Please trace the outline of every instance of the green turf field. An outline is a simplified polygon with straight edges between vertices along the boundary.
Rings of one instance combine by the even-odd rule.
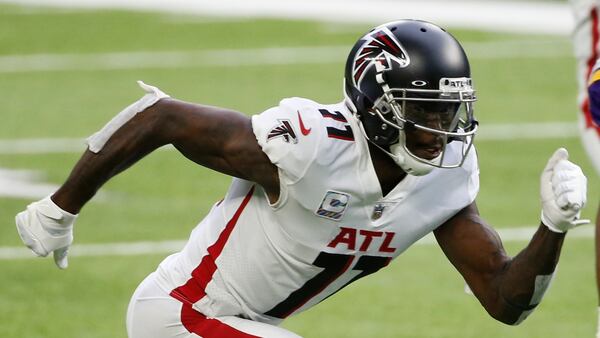
[[[411,248],[384,271],[357,282],[315,308],[285,322],[284,326],[305,337],[591,337],[595,329],[597,297],[595,293],[592,238],[569,238],[565,244],[557,278],[539,309],[522,326],[510,327],[492,320],[474,298],[463,293],[463,283],[436,245],[421,245]],[[344,54],[337,58],[286,64],[224,65],[181,65],[47,70],[0,71],[0,141],[33,138],[84,138],[98,129],[113,115],[142,95],[134,81],[141,79],[180,99],[233,108],[249,114],[260,112],[287,96],[302,96],[326,103],[341,100]],[[349,47],[369,27],[361,25],[329,24],[297,21],[209,19],[183,15],[102,11],[52,10],[0,5],[0,64],[5,56],[51,54],[89,56],[120,52],[191,52],[276,47]],[[129,256],[72,257],[68,271],[58,271],[50,259],[0,259],[0,337],[125,337],[124,318],[129,297],[139,281],[156,267],[165,254]],[[77,244],[170,240],[183,240],[208,209],[225,193],[229,178],[192,164],[172,150],[153,153],[130,170],[115,178],[102,190],[103,195],[85,208],[74,231]],[[451,30],[472,54],[472,71],[479,98],[476,110],[483,134],[487,126],[510,123],[574,122],[576,118],[574,62],[568,37],[528,36]],[[482,140],[477,143],[481,169],[480,211],[489,222],[499,228],[534,226],[539,220],[538,176],[550,154],[559,146],[566,146],[589,177],[589,207],[583,215],[590,219],[599,200],[600,181],[594,173],[577,137],[530,139],[518,137],[508,140]],[[41,170],[47,181],[60,184],[80,155],[70,152],[43,154],[0,154],[0,168]],[[12,218],[31,200],[0,198],[0,247],[20,246]],[[515,255],[525,244],[524,240],[506,243],[507,250]],[[527,56],[527,51],[541,48],[548,53],[537,57]]]

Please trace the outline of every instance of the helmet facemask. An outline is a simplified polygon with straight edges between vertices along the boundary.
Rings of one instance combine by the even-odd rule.
[[[373,114],[383,121],[387,128],[394,128],[398,130],[398,138],[397,142],[389,144],[389,151],[382,149],[392,157],[399,166],[409,174],[420,176],[429,173],[434,167],[443,168],[456,168],[462,165],[472,145],[478,124],[473,115],[473,104],[476,100],[470,78],[442,78],[439,82],[439,89],[422,89],[390,88],[384,80],[383,73],[378,73],[377,79],[383,90],[383,94],[373,105],[367,114]],[[448,158],[446,148],[450,142],[462,142],[461,152],[457,158]]]

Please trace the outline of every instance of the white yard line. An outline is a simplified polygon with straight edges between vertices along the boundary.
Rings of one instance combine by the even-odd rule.
[[[85,139],[81,138],[33,138],[29,139],[0,140],[0,155],[34,154],[70,153],[82,153],[87,147]],[[175,150],[174,146],[168,145],[160,148],[159,150]]]
[[[57,185],[44,182],[42,172],[30,170],[12,170],[0,168],[0,198],[16,198],[35,199],[47,196],[55,191],[58,187]]]
[[[39,154],[62,153],[81,153],[86,147],[85,139],[71,138],[31,138],[27,139],[0,140],[0,154]]]
[[[177,69],[193,67],[235,67],[267,65],[316,64],[343,63],[351,46],[300,46],[298,47],[279,47],[252,49],[227,49],[217,50],[133,52],[120,52],[85,54],[41,54],[7,55],[0,56],[0,73],[13,73],[55,71],[92,71],[134,69]],[[572,57],[571,47],[567,40],[549,39],[540,40],[516,40],[473,43],[465,43],[465,49],[471,59],[547,58]]]
[[[179,241],[174,240],[170,241],[159,241],[153,242],[149,241],[135,242],[110,243],[100,244],[76,244],[71,247],[69,254],[70,257],[85,256],[124,256],[133,255],[156,254],[172,253],[182,249],[186,241],[181,240]],[[29,258],[35,258],[35,255],[31,251],[24,247],[0,247],[0,260],[22,259]]]
[[[401,1],[379,0],[258,0],[247,1],[241,0],[174,0],[170,1],[158,0],[137,0],[133,1],[113,0],[0,0],[0,2],[72,8],[112,8],[186,14],[235,18],[271,18],[313,20],[328,22],[343,22],[373,24],[404,18],[417,18],[434,22],[444,26],[451,27],[520,33],[535,33],[568,35],[571,31],[574,23],[568,3],[524,1],[471,1],[423,0],[415,1],[405,0]]]
[[[227,66],[225,67],[242,66],[324,63],[342,62],[349,50],[348,46],[343,47],[334,46],[330,47],[303,47],[281,48],[240,49],[189,51],[123,52],[88,54],[44,54],[0,56],[0,73],[9,73],[47,71],[102,70],[135,69],[144,68],[160,69],[169,68],[206,67]]]
[[[72,246],[69,253],[70,257],[112,256],[126,256],[139,255],[162,254],[168,254],[176,252],[182,249],[186,242],[183,240],[172,240],[168,241],[149,241],[93,244],[76,244]],[[509,242],[528,241],[536,231],[537,227],[521,227],[517,228],[499,229],[497,231],[504,242]],[[35,258],[35,256],[31,251],[24,247],[0,247],[0,260],[11,260]],[[569,231],[567,238],[574,239],[588,239],[593,238],[594,230],[592,226],[586,226]],[[437,243],[431,233],[415,243],[418,245],[432,245]]]
[[[527,226],[525,227],[506,228],[500,229],[496,229],[503,242],[508,242],[529,241],[532,237],[538,227]],[[581,227],[570,230],[567,236],[568,239],[578,239],[585,238],[583,239],[593,238],[595,230],[593,226],[581,226]],[[429,234],[417,242],[417,244],[424,245],[429,245],[437,243],[433,235],[434,234]]]
[[[521,139],[545,139],[568,138],[574,138],[579,136],[577,125],[575,122],[549,122],[545,123],[498,124],[484,124],[481,126],[476,139],[482,141],[514,140]],[[33,138],[31,139],[0,139],[0,155],[23,154],[77,153],[82,152],[86,147],[85,140],[77,138]],[[162,148],[162,150],[175,150],[170,145]]]

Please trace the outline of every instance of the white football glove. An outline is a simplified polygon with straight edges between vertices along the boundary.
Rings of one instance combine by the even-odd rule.
[[[41,200],[28,205],[26,210],[16,215],[15,220],[18,233],[24,244],[34,252],[37,256],[46,257],[49,253],[53,252],[56,265],[61,269],[66,269],[68,265],[67,255],[69,247],[73,240],[73,225],[77,216],[63,210],[53,202],[49,196]]]
[[[567,150],[563,148],[559,148],[551,157],[541,175],[541,196],[542,206],[541,221],[545,225],[552,231],[562,233],[579,225],[589,223],[589,220],[580,220],[580,211],[584,206],[586,202],[587,180],[579,166],[576,165],[568,160],[568,154]]]

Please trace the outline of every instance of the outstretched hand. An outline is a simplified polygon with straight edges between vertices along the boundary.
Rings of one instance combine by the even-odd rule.
[[[569,154],[565,148],[559,148],[554,153],[549,160],[541,175],[541,187],[540,191],[541,195],[542,209],[541,219],[543,224],[547,226],[552,231],[561,233],[566,231],[579,225],[589,223],[589,220],[580,220],[580,213],[586,202],[587,184],[587,180],[580,167],[568,160]]]
[[[28,205],[27,209],[16,215],[15,220],[18,233],[24,244],[38,256],[44,257],[53,252],[56,265],[61,269],[65,269],[68,267],[67,252],[73,240],[73,225],[77,216],[63,210],[53,202],[49,196],[41,200]]]

